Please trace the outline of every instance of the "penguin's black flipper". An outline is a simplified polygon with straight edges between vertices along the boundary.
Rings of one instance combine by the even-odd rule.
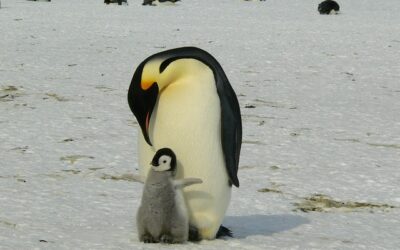
[[[221,225],[217,233],[216,238],[229,237],[233,237],[232,231],[226,227],[222,225]]]
[[[192,242],[196,242],[201,241],[201,238],[198,230],[195,226],[189,225],[189,235],[188,240]]]

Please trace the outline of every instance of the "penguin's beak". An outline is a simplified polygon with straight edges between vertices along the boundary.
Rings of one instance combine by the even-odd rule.
[[[133,77],[128,93],[128,102],[131,110],[135,116],[141,128],[143,136],[147,143],[152,146],[149,134],[150,122],[152,113],[154,108],[157,101],[159,90],[157,82],[147,83],[142,83],[141,78],[141,72],[136,71]]]

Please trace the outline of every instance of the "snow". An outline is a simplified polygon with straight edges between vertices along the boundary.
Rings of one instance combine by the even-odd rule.
[[[221,0],[182,1],[173,6],[142,7],[139,0],[129,2],[129,6],[105,5],[99,0],[55,0],[51,2],[37,2],[21,0],[2,0],[0,12],[0,142],[0,249],[158,249],[161,245],[148,245],[138,242],[134,217],[141,197],[142,184],[137,182],[137,124],[127,104],[126,95],[135,67],[148,56],[165,49],[183,46],[196,46],[207,50],[219,60],[238,95],[242,111],[244,135],[239,174],[241,185],[239,189],[234,188],[232,199],[224,224],[233,230],[235,238],[163,247],[175,249],[396,249],[400,244],[400,62],[400,6],[397,0],[340,0],[341,15],[321,16],[316,9],[320,1],[282,0],[257,1]],[[372,204],[364,208],[331,208],[322,206],[322,211],[302,212],[298,205],[316,194],[321,194],[335,201]],[[267,188],[274,191],[259,192]]]

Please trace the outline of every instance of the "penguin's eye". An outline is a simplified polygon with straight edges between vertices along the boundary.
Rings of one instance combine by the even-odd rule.
[[[168,162],[165,160],[163,160],[164,165],[166,163]]]

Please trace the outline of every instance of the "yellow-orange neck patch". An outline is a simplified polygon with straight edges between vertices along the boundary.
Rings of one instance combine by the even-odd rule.
[[[147,80],[141,82],[141,88],[144,90],[146,90],[150,88],[155,82],[150,80],[145,81]]]

